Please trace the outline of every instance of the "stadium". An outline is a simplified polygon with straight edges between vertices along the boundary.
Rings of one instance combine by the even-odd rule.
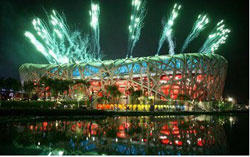
[[[184,54],[154,56],[133,58],[129,58],[113,60],[106,60],[98,62],[92,62],[80,64],[29,64],[27,63],[22,65],[19,69],[21,80],[23,82],[30,80],[38,80],[44,76],[52,79],[73,80],[85,80],[90,83],[89,91],[96,93],[101,91],[105,91],[105,85],[116,85],[123,96],[127,96],[127,92],[131,87],[135,90],[142,90],[145,96],[154,96],[162,100],[173,99],[177,99],[183,95],[193,99],[204,101],[219,100],[222,95],[226,77],[227,65],[227,60],[222,56],[215,54],[189,53],[182,53]]]
[[[140,57],[133,57],[134,48],[140,37],[141,31],[143,27],[146,14],[146,2],[142,0],[132,0],[132,6],[129,26],[128,27],[128,43],[126,57],[122,59],[110,60],[103,60],[102,50],[100,44],[100,34],[99,21],[100,9],[99,4],[91,3],[91,7],[89,11],[91,31],[87,34],[81,35],[80,31],[70,31],[64,16],[53,9],[48,19],[48,25],[41,18],[33,18],[32,23],[36,36],[32,31],[27,31],[23,34],[47,60],[49,64],[23,64],[19,69],[20,76],[22,83],[29,81],[38,82],[41,78],[45,78],[64,80],[71,80],[66,82],[71,82],[75,83],[83,81],[87,83],[84,88],[84,92],[77,92],[76,88],[77,84],[67,89],[68,97],[75,99],[81,99],[76,95],[81,94],[88,97],[92,101],[92,96],[104,99],[98,102],[97,109],[101,105],[108,109],[120,109],[125,110],[130,109],[137,110],[149,110],[149,106],[153,108],[152,103],[158,109],[157,105],[164,106],[166,102],[170,103],[172,107],[179,105],[172,104],[172,100],[212,101],[217,100],[221,100],[225,82],[228,63],[226,59],[214,53],[226,40],[230,31],[223,20],[218,21],[199,50],[194,53],[188,53],[193,51],[188,50],[189,45],[207,26],[210,21],[206,14],[199,14],[194,23],[180,50],[176,50],[173,25],[178,16],[182,6],[176,3],[169,14],[168,20],[163,20],[162,25],[162,29],[159,40],[157,50],[152,56]],[[161,52],[161,49],[165,42],[168,44],[168,52]],[[112,95],[110,91],[115,89],[119,96]],[[46,92],[39,97],[45,97]],[[138,102],[133,102],[134,98]],[[106,102],[109,98],[111,101]]]

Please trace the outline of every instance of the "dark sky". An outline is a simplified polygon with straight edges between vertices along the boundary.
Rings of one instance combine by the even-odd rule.
[[[147,0],[147,15],[145,19],[145,24],[142,30],[140,39],[135,47],[133,56],[143,56],[154,55],[158,45],[158,42],[161,31],[161,20],[163,16],[167,16],[175,2],[179,2],[183,7],[178,18],[174,26],[174,39],[176,43],[176,52],[178,53],[185,39],[190,31],[197,16],[201,13],[207,13],[211,21],[209,27],[204,30],[197,39],[192,42],[188,49],[190,52],[197,52],[213,27],[219,20],[224,19],[227,26],[231,29],[231,33],[226,43],[220,47],[217,53],[225,57],[229,62],[228,72],[224,94],[226,96],[233,96],[242,102],[248,102],[249,94],[248,95],[249,81],[249,51],[248,47],[249,43],[249,25],[249,5],[247,0],[235,1],[237,0],[184,0],[180,1],[166,0]],[[25,30],[32,30],[31,20],[36,16],[45,19],[44,10],[48,11],[54,9],[65,14],[69,25],[72,30],[77,29],[85,33],[89,33],[89,18],[88,11],[90,7],[90,0],[0,0],[1,11],[0,18],[0,76],[7,77],[12,77],[19,78],[18,67],[24,63],[47,63],[46,59],[26,40],[23,34]],[[121,58],[125,56],[127,48],[128,27],[130,14],[131,0],[99,0],[101,9],[100,20],[100,35],[101,49],[105,55],[105,59],[110,59]],[[168,47],[165,42],[160,54],[166,54],[168,51]]]

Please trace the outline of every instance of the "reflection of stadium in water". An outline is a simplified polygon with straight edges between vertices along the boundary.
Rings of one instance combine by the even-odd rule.
[[[27,125],[17,124],[14,125],[15,129],[19,135],[15,140],[16,146],[24,148],[31,147],[43,150],[43,154],[48,154],[54,150],[63,150],[65,154],[83,154],[89,152],[96,152],[99,154],[223,154],[227,153],[227,149],[225,132],[223,126],[215,120],[208,116],[200,117],[187,116],[175,118],[177,116],[161,116],[159,117],[109,117],[105,119],[97,120],[64,121],[48,121],[26,124]]]

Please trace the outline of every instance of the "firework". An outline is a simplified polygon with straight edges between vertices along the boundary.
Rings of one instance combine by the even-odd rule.
[[[201,31],[203,31],[206,27],[209,22],[209,20],[206,15],[199,15],[195,23],[194,24],[194,25],[191,32],[186,39],[181,50],[182,54],[186,48],[187,48],[189,43],[196,38],[197,38]]]
[[[128,28],[129,30],[128,45],[127,58],[128,56],[132,57],[133,50],[137,41],[138,41],[140,36],[141,30],[143,26],[143,21],[145,17],[145,8],[146,2],[143,0],[132,0],[132,13],[130,19],[130,24]]]
[[[99,21],[100,9],[98,4],[96,4],[92,3],[91,6],[91,10],[89,12],[90,17],[91,21],[90,19],[90,24],[92,32],[92,50],[94,53],[96,57],[96,58],[100,59],[101,58],[100,49],[100,38]]]
[[[45,56],[49,63],[53,64],[78,63],[87,62],[96,60],[92,54],[88,52],[90,52],[89,39],[88,35],[85,35],[83,39],[78,31],[70,32],[69,28],[65,21],[65,17],[59,14],[54,10],[52,10],[52,14],[48,15],[49,22],[47,25],[45,22],[38,18],[33,19],[32,23],[38,37],[37,39],[33,34],[29,32],[25,32],[25,36],[30,39],[31,43],[35,46],[37,50]]]
[[[213,53],[217,50],[220,45],[224,44],[227,38],[228,38],[228,34],[230,33],[230,30],[226,28],[223,20],[217,23],[217,24],[210,34],[205,42],[201,48],[199,52],[202,53]]]
[[[173,9],[171,13],[168,21],[163,24],[163,29],[161,37],[159,41],[157,52],[156,56],[157,55],[158,55],[161,48],[165,40],[167,39],[169,46],[169,54],[171,55],[175,54],[174,50],[175,46],[173,41],[172,38],[173,31],[172,27],[174,24],[175,19],[178,17],[178,12],[181,8],[181,5],[175,4]]]

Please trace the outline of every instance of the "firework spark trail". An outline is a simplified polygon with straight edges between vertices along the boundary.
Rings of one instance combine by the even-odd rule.
[[[178,12],[181,8],[181,5],[175,4],[168,21],[163,25],[163,29],[161,37],[159,41],[157,52],[156,56],[157,55],[158,55],[161,48],[165,40],[167,39],[169,46],[169,53],[170,55],[174,55],[175,52],[174,51],[175,46],[173,41],[172,38],[172,27],[176,18],[178,17]]]
[[[51,64],[55,63],[52,58],[51,58],[43,45],[37,40],[33,34],[27,31],[26,31],[24,35],[28,38],[29,38],[30,42],[35,46],[38,51],[42,53],[49,62]]]
[[[198,37],[198,36],[202,30],[203,31],[206,27],[206,26],[209,22],[209,19],[205,16],[207,15],[199,15],[195,23],[194,24],[194,25],[191,32],[186,39],[181,50],[182,54],[186,48],[187,48],[189,43],[197,37]]]
[[[99,27],[99,21],[100,9],[98,4],[96,4],[92,3],[91,6],[91,10],[89,12],[90,17],[91,21],[90,20],[90,25],[92,29],[92,49],[94,53],[97,58],[97,59],[101,59],[100,48],[100,44],[99,39],[100,41],[100,37],[99,32],[100,34]]]
[[[70,63],[78,63],[94,61],[95,60],[94,56],[90,53],[90,44],[88,35],[85,35],[83,39],[82,38],[80,32],[76,31],[71,33],[65,21],[65,18],[57,13],[57,12],[53,10],[51,15],[48,15],[49,23],[48,25],[44,22],[38,18],[35,18],[32,22],[34,28],[41,42],[37,39],[36,39],[34,35],[29,32],[26,32],[25,35],[37,49],[39,51],[45,56],[49,63],[53,64],[55,63],[59,64]]]
[[[228,37],[229,32],[230,34],[230,30],[224,27],[226,26],[222,23],[225,21],[221,20],[221,21],[217,23],[217,24],[210,34],[205,42],[199,51],[201,53],[214,53],[214,51],[216,51],[220,45],[225,43],[225,42]]]
[[[165,23],[163,19],[163,28],[162,35],[159,41],[158,45],[157,54],[155,55],[158,55],[161,48],[163,44],[166,39],[167,35],[166,37],[167,24],[166,21]]]
[[[136,43],[139,39],[142,27],[143,27],[143,21],[145,17],[146,13],[146,8],[145,10],[146,2],[145,0],[132,0],[132,11],[130,19],[130,24],[128,28],[129,30],[128,42],[128,46],[127,57],[129,56],[132,57],[133,51],[134,48]]]

